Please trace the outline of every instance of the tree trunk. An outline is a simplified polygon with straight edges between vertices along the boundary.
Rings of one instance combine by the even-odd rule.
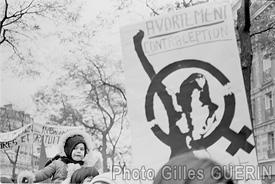
[[[107,134],[105,133],[101,134],[103,135],[102,140],[102,150],[103,164],[103,172],[107,172],[108,171],[107,164]]]
[[[12,165],[13,163],[12,175],[12,179],[15,179],[15,181],[17,177],[15,171],[16,171],[16,167],[18,159],[19,154],[20,146],[18,146],[16,151],[14,163],[13,161]]]
[[[239,36],[241,53],[240,54],[241,64],[245,88],[247,99],[251,121],[252,123],[252,119],[251,96],[250,92],[251,88],[251,79],[250,81],[251,74],[251,68],[253,56],[252,51],[252,47],[250,37],[250,23],[249,8],[249,4],[247,4],[247,0],[242,0],[242,4],[240,8],[237,13],[237,28]]]
[[[116,147],[114,145],[113,148],[111,156],[112,166],[114,166],[115,162],[114,164],[115,153]]]

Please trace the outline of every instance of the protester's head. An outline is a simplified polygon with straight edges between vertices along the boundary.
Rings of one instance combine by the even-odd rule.
[[[12,183],[14,182],[10,179],[6,177],[2,176],[1,175],[0,182],[1,183],[3,184],[8,183]]]
[[[75,136],[68,138],[65,144],[64,150],[67,157],[72,159],[76,161],[81,161],[84,157],[86,154],[86,144],[83,137],[80,135],[75,135]]]
[[[71,177],[70,183],[73,184],[86,184],[90,183],[93,178],[98,175],[99,175],[99,172],[93,167],[83,167],[79,169],[74,172]]]
[[[87,153],[91,151],[92,150],[92,146],[91,139],[90,135],[85,132],[86,131],[77,130],[73,130],[65,133],[60,137],[59,146],[59,155],[61,156],[65,156],[76,161],[81,161],[86,157]]]
[[[214,161],[207,158],[198,158],[192,154],[188,153],[174,157],[167,162],[158,172],[154,180],[153,184],[213,184],[217,183],[222,184],[234,184],[229,174],[225,169],[227,167],[222,167],[221,165]]]
[[[121,177],[121,175],[118,175],[111,172],[105,172],[107,173],[103,173],[93,178],[91,182],[89,183],[92,184],[126,184],[130,182],[128,182]]]

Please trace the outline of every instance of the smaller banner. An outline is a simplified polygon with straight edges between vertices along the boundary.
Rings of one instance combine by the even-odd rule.
[[[59,142],[60,136],[64,133],[70,130],[85,130],[85,128],[80,126],[74,127],[76,126],[60,126],[44,124],[35,123],[31,123],[31,124],[26,125],[23,127],[13,131],[0,134],[0,150],[6,150],[15,148],[16,146],[29,144],[32,145],[36,145],[40,147],[42,138],[43,135],[44,137],[44,143],[46,148],[52,147],[53,146],[57,147],[56,146]],[[55,155],[58,152],[54,151]],[[56,147],[55,150],[57,150]]]
[[[34,143],[39,143],[40,145],[42,138],[43,135],[44,137],[44,142],[45,146],[53,145],[57,145],[59,142],[60,136],[64,133],[70,130],[85,130],[85,128],[80,126],[58,126],[54,125],[42,124],[34,123],[33,129],[34,135]]]
[[[33,130],[33,141],[34,148],[33,146],[34,154],[35,155],[39,156],[40,154],[40,148],[42,144],[42,139],[44,143],[44,148],[46,152],[47,157],[50,158],[54,157],[57,153],[58,155],[58,146],[57,146],[59,142],[60,136],[64,133],[70,130],[85,130],[85,128],[80,126],[60,126],[45,124],[34,123]]]
[[[3,150],[12,149],[19,145],[28,144],[33,142],[32,137],[32,132],[33,124],[29,124],[21,128],[10,132],[2,133],[0,135],[0,150]]]

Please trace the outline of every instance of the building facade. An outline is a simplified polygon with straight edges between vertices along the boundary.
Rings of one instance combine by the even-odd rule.
[[[17,151],[18,147],[12,150],[4,150],[6,151],[1,150],[0,153],[0,164],[1,176],[4,176],[9,178],[13,178],[13,169],[15,164],[11,163],[13,162],[17,159],[15,170],[15,178],[21,171],[26,170],[37,170],[38,168],[39,162],[39,158],[33,155],[32,145],[21,145],[18,151],[18,154]],[[0,133],[2,133],[12,131],[20,128],[23,126],[33,122],[33,120],[30,116],[29,114],[26,114],[22,111],[18,111],[14,110],[11,104],[10,104],[2,106],[0,109]]]
[[[253,52],[253,57],[251,79],[251,99],[252,113],[254,132],[258,161],[260,168],[265,169],[269,169],[269,176],[267,177],[263,176],[263,183],[273,183],[275,180],[275,113],[275,101],[275,55],[270,53],[267,49],[258,50]],[[253,19],[261,18],[259,17],[266,13],[271,11],[275,12],[275,1],[256,1],[255,0],[256,4],[252,4],[252,10],[251,15]]]

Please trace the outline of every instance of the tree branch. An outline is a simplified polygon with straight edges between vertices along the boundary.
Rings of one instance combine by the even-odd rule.
[[[193,0],[191,0],[187,3],[186,4],[185,0],[182,1],[183,7],[185,7],[185,8],[190,6]]]
[[[8,40],[5,41],[11,45],[13,49],[15,54],[22,60],[23,60],[23,58],[20,53],[17,49],[13,44],[14,43],[12,43]]]
[[[8,17],[9,18],[20,16],[27,12],[31,7],[32,4],[34,0],[32,0],[26,7],[20,10],[15,12],[15,13]],[[23,7],[22,5],[21,7]]]
[[[123,119],[122,117],[120,130],[117,138],[115,141],[115,142],[114,144],[111,138],[109,132],[108,135],[109,141],[110,141],[113,147],[117,147],[116,146],[121,136],[123,128]]]
[[[3,6],[5,6],[3,19],[0,21],[0,32],[2,32],[3,26],[4,23],[7,18],[7,14],[8,6],[7,0],[5,0],[5,5]]]
[[[255,32],[251,34],[250,33],[250,37],[251,37],[264,33],[269,31],[273,29],[275,29],[275,26],[270,26],[272,27],[269,27],[265,29],[261,30],[257,32]]]
[[[21,35],[31,40],[34,40],[26,34],[20,33],[20,32],[8,29],[7,30],[7,31],[12,33],[15,34]]]
[[[147,0],[146,1],[146,5],[150,10],[151,8],[151,10],[154,14],[155,15],[159,15],[159,13],[158,13],[149,5]]]
[[[14,163],[14,162],[6,151],[5,149],[4,152],[7,156],[9,160],[13,165]]]
[[[0,45],[7,40],[6,37],[5,33],[6,35],[6,31],[7,30],[3,29],[3,33],[1,30],[2,34],[2,40],[0,40]]]
[[[3,6],[5,6],[3,18],[0,22],[0,33],[2,38],[0,42],[0,45],[4,42],[6,41],[6,37],[5,33],[6,35],[6,30],[2,28],[4,27],[3,25],[5,21],[7,18],[8,5],[7,0],[5,0],[5,5]]]
[[[118,90],[125,100],[126,102],[127,100],[127,99],[124,93],[120,88],[116,86],[106,82],[106,81],[103,80],[102,74],[100,70],[99,66],[98,66],[85,55],[85,58],[92,63],[97,70],[101,81],[103,85],[106,85],[115,89]]]
[[[114,85],[108,83],[102,80],[100,81],[104,84],[102,85],[106,85],[110,87],[114,88],[120,92],[120,93],[123,97],[126,102],[127,100],[127,99],[123,91],[121,91],[123,90],[118,87]]]
[[[102,133],[105,132],[103,130],[96,126],[96,124],[93,124],[93,126],[90,126],[85,123],[82,121],[79,122],[84,126],[84,127],[89,129],[92,130],[96,130]]]

